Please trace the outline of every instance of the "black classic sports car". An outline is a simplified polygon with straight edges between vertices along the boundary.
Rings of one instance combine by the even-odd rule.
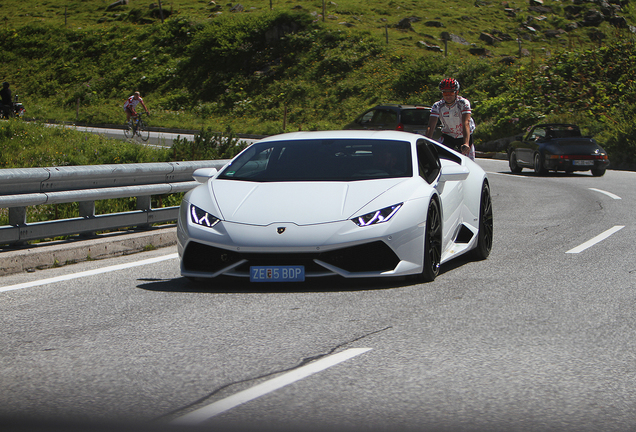
[[[508,149],[508,159],[511,172],[518,173],[525,167],[534,169],[535,173],[541,175],[551,171],[564,171],[568,173],[576,171],[591,171],[593,176],[603,176],[610,163],[606,152],[593,138],[582,136],[578,126],[570,124],[556,124],[539,124],[530,128],[528,133],[525,137],[511,143]]]

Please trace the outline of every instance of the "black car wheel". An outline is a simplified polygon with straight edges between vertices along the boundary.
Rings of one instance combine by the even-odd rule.
[[[488,185],[485,181],[482,187],[479,222],[478,242],[476,247],[473,252],[474,259],[482,260],[487,258],[491,252],[493,240],[493,216],[492,201]]]
[[[425,282],[430,282],[434,280],[439,273],[441,257],[442,241],[442,229],[441,216],[438,202],[433,198],[429,204],[426,225],[423,266],[422,277]]]
[[[512,173],[518,173],[522,172],[522,167],[519,166],[517,162],[516,152],[515,151],[511,151],[509,158],[509,166]]]
[[[536,174],[541,175],[545,174],[546,170],[543,165],[540,154],[536,153],[534,157],[534,170]]]
[[[606,170],[604,169],[592,169],[591,172],[593,176],[598,177],[602,176],[605,174]]]

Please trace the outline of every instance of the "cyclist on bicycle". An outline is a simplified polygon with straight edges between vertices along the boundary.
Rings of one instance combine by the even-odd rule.
[[[426,136],[432,138],[438,121],[442,122],[442,136],[440,140],[443,144],[451,148],[455,147],[459,148],[461,152],[472,160],[475,160],[475,149],[472,134],[475,128],[475,123],[471,115],[472,112],[470,102],[465,98],[458,95],[460,84],[455,78],[446,78],[440,82],[439,89],[442,94],[442,99],[435,103],[431,109]]]
[[[127,117],[127,122],[130,123],[130,119],[137,116],[136,107],[140,103],[148,116],[149,112],[141,97],[139,92],[137,90],[133,95],[128,98],[124,104],[123,108],[126,113]]]

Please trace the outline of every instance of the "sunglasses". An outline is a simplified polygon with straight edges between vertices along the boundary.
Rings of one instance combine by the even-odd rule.
[[[455,91],[442,91],[442,94],[445,95],[452,95],[456,93]]]

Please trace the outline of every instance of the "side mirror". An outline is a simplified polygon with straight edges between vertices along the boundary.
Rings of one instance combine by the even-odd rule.
[[[193,172],[193,179],[200,183],[205,183],[217,173],[217,169],[215,168],[199,168]]]
[[[440,182],[451,181],[461,181],[467,179],[470,172],[468,168],[464,166],[460,165],[446,165],[441,168]]]

